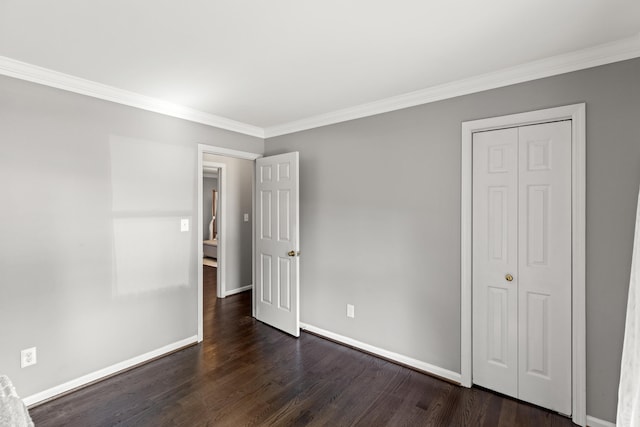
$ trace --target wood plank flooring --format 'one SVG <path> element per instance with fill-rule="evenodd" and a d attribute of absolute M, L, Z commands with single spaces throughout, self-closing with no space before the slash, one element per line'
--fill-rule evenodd
<path fill-rule="evenodd" d="M 306 333 L 295 339 L 251 318 L 251 293 L 247 292 L 221 299 L 215 299 L 215 268 L 205 266 L 205 317 L 204 342 L 144 365 L 31 409 L 30 413 L 37 427 L 60 426 L 294 426 L 572 426 L 569 418 L 478 388 L 465 389 Z"/>

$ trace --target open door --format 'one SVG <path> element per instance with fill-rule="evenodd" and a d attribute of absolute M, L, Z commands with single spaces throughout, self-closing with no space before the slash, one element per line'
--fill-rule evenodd
<path fill-rule="evenodd" d="M 294 152 L 256 159 L 256 215 L 255 276 L 256 280 L 255 293 L 256 319 L 297 337 L 299 336 L 299 152 Z"/>

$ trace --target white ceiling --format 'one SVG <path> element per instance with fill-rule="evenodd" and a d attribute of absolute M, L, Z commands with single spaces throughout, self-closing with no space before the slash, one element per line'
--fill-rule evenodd
<path fill-rule="evenodd" d="M 0 0 L 0 56 L 6 57 L 180 105 L 262 128 L 267 128 L 512 67 L 630 37 L 640 34 L 640 1 L 636 0 L 448 0 L 269 0 L 191 0 L 183 1 L 153 0 Z"/>

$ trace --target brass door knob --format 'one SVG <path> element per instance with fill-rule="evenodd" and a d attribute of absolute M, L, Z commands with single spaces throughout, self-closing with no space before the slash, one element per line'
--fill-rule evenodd
<path fill-rule="evenodd" d="M 513 281 L 513 276 L 510 274 L 506 274 L 505 277 L 505 279 L 509 282 Z"/>
<path fill-rule="evenodd" d="M 291 250 L 293 251 L 289 251 L 288 254 L 288 256 L 293 257 L 296 255 L 295 251 Z"/>

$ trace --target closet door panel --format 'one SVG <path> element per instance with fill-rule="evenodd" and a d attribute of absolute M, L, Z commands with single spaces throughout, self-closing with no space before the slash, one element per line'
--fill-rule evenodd
<path fill-rule="evenodd" d="M 519 398 L 565 414 L 571 414 L 571 121 L 564 121 L 522 127 L 518 129 L 519 148 L 518 203 L 518 261 L 519 311 L 518 315 L 519 355 Z"/>
<path fill-rule="evenodd" d="M 517 207 L 518 129 L 506 129 L 474 134 L 473 139 L 473 293 L 473 382 L 511 396 L 517 397 L 517 281 L 508 282 L 505 278 L 505 274 L 515 274 L 517 267 Z"/>

